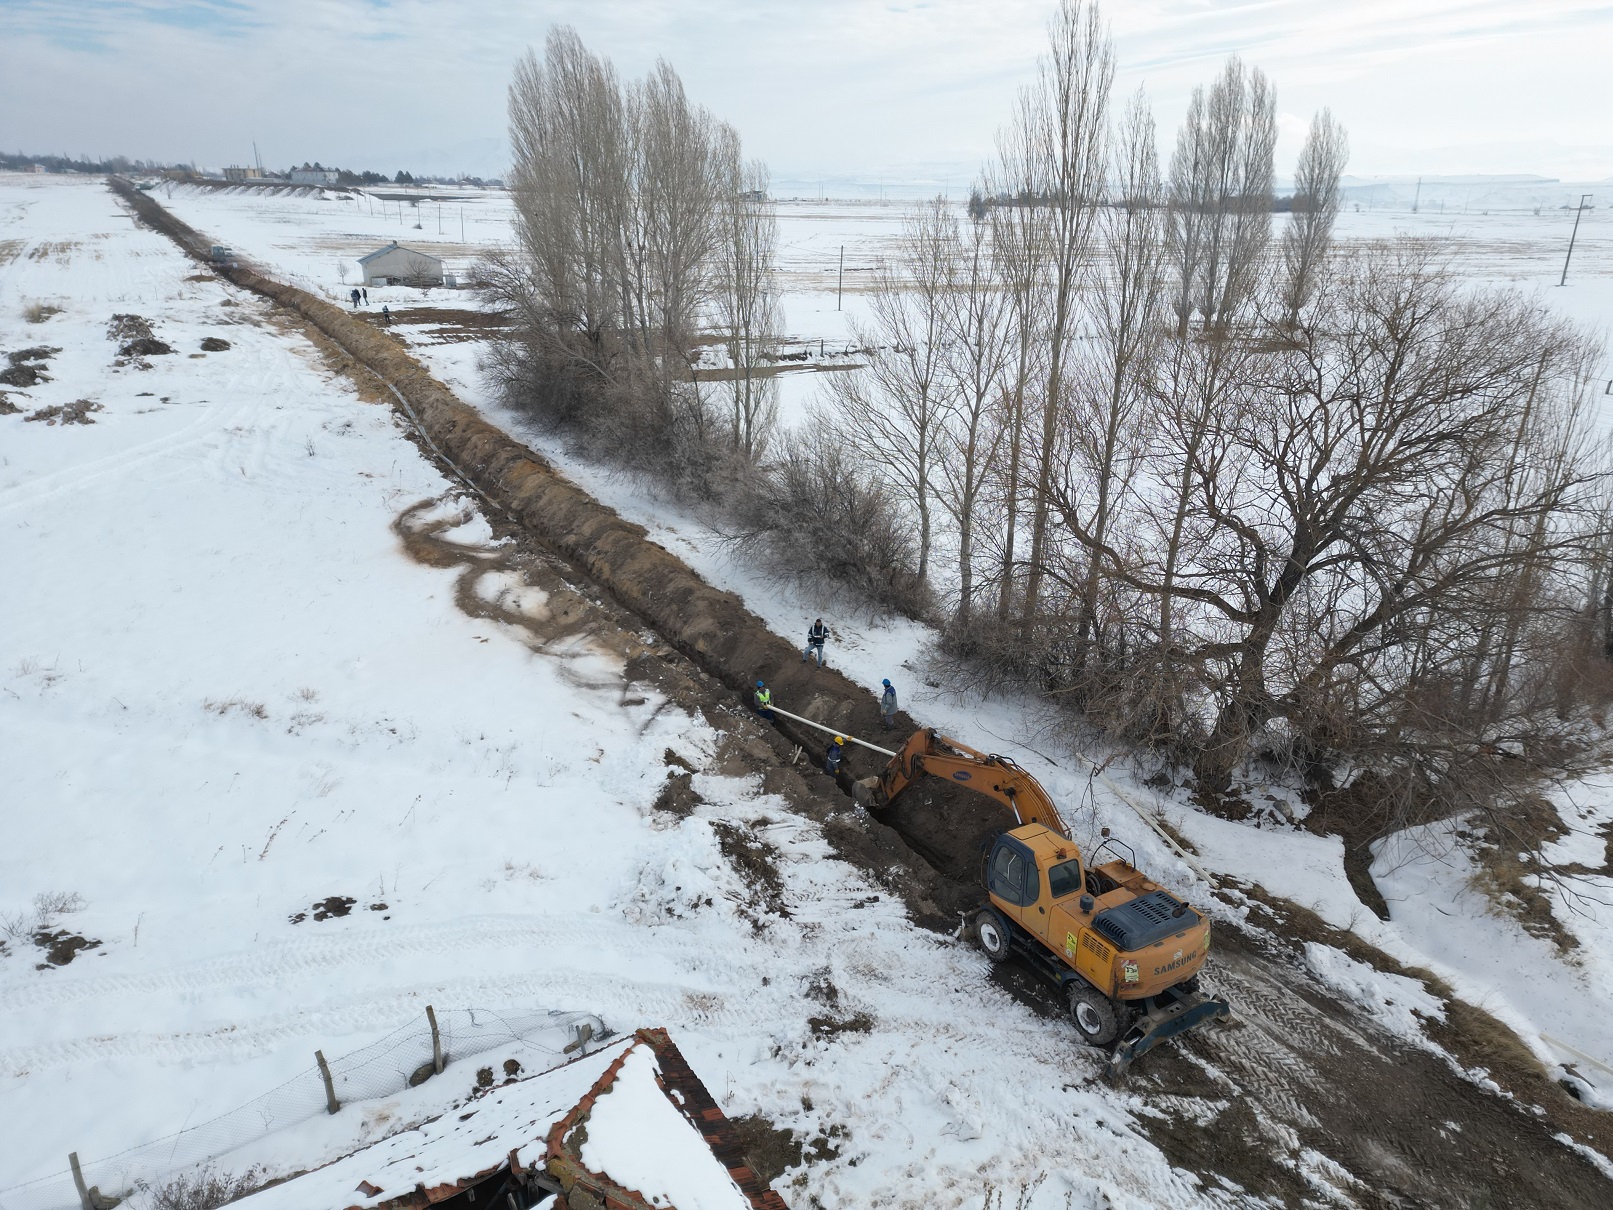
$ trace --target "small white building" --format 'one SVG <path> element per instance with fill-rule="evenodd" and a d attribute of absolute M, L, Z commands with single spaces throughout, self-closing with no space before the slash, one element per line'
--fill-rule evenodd
<path fill-rule="evenodd" d="M 331 169 L 310 165 L 306 163 L 299 168 L 293 168 L 289 175 L 292 184 L 311 185 L 333 185 L 337 183 L 339 173 L 338 169 Z"/>
<path fill-rule="evenodd" d="M 440 286 L 444 284 L 443 261 L 426 253 L 405 247 L 394 241 L 386 246 L 358 259 L 361 270 L 361 281 L 367 286 L 399 285 L 416 286 Z"/>

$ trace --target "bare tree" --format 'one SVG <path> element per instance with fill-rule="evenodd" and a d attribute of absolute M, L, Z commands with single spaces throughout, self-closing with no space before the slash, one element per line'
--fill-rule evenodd
<path fill-rule="evenodd" d="M 675 71 L 663 60 L 644 78 L 622 86 L 609 62 L 588 52 L 570 28 L 551 30 L 542 61 L 531 53 L 518 65 L 510 99 L 516 227 L 535 287 L 512 289 L 510 262 L 491 267 L 487 275 L 524 314 L 538 298 L 545 316 L 519 337 L 519 356 L 498 359 L 504 379 L 558 422 L 571 425 L 612 458 L 654 470 L 703 495 L 720 490 L 713 476 L 737 448 L 743 458 L 755 457 L 766 429 L 772 390 L 753 370 L 770 331 L 771 218 L 753 205 L 746 215 L 740 202 L 747 171 L 765 192 L 765 171 L 746 167 L 734 132 L 689 100 Z M 737 306 L 741 334 L 739 418 L 733 426 L 704 390 L 694 370 L 702 326 L 715 323 L 732 331 Z M 735 238 L 742 240 L 746 280 L 736 283 Z"/>
<path fill-rule="evenodd" d="M 959 593 L 954 618 L 959 627 L 971 622 L 976 588 L 977 531 L 996 454 L 1003 437 L 1003 400 L 1009 395 L 1011 370 L 1016 360 L 1012 303 L 996 274 L 987 225 L 982 217 L 971 222 L 967 236 L 958 241 L 956 225 L 952 227 L 954 246 L 947 257 L 952 273 L 944 299 L 945 374 L 948 381 L 941 416 L 936 494 L 957 528 Z"/>
<path fill-rule="evenodd" d="M 1526 627 L 1548 597 L 1569 596 L 1583 609 L 1585 577 L 1576 577 L 1593 544 L 1597 465 L 1581 422 L 1562 430 L 1563 400 L 1574 388 L 1583 342 L 1512 296 L 1469 297 L 1458 291 L 1428 248 L 1405 244 L 1361 260 L 1321 294 L 1321 319 L 1292 340 L 1250 339 L 1237 361 L 1226 356 L 1238 341 L 1184 344 L 1181 395 L 1190 423 L 1165 426 L 1151 469 L 1179 492 L 1173 510 L 1136 509 L 1133 532 L 1102 543 L 1077 520 L 1071 531 L 1123 589 L 1172 603 L 1175 614 L 1161 617 L 1161 657 L 1215 702 L 1195 763 L 1201 785 L 1221 791 L 1262 730 L 1279 718 L 1326 749 L 1355 749 L 1414 733 L 1477 736 L 1499 712 L 1462 687 L 1475 657 L 1494 671 L 1497 642 L 1481 655 L 1473 639 L 1501 611 L 1492 633 L 1516 654 L 1522 644 L 1508 634 L 1508 616 Z M 1526 610 L 1503 587 L 1523 578 L 1533 584 Z M 1195 384 L 1217 378 L 1214 410 L 1201 408 L 1210 393 Z"/>
<path fill-rule="evenodd" d="M 558 336 L 576 333 L 582 342 L 565 341 L 567 347 L 600 374 L 607 374 L 613 354 L 609 334 L 620 329 L 622 318 L 622 242 L 628 171 L 626 117 L 620 84 L 611 63 L 587 51 L 571 27 L 552 27 L 541 62 L 531 50 L 517 65 L 508 103 L 512 152 L 511 190 L 515 204 L 517 236 L 545 287 L 552 331 Z"/>
<path fill-rule="evenodd" d="M 1348 156 L 1348 144 L 1345 132 L 1325 107 L 1315 115 L 1298 160 L 1291 215 L 1282 237 L 1283 274 L 1280 289 L 1288 327 L 1297 327 L 1302 311 L 1314 297 L 1321 272 L 1332 244 L 1332 230 L 1341 202 L 1339 184 Z"/>
<path fill-rule="evenodd" d="M 1164 259 L 1163 200 L 1153 115 L 1141 90 L 1130 101 L 1114 143 L 1113 179 L 1120 194 L 1102 216 L 1100 273 L 1089 295 L 1092 336 L 1076 404 L 1066 412 L 1064 475 L 1053 482 L 1054 500 L 1065 520 L 1091 533 L 1099 546 L 1107 542 L 1114 513 L 1120 506 L 1144 447 L 1136 431 L 1157 355 L 1164 298 Z M 1077 662 L 1088 661 L 1105 611 L 1100 602 L 1101 571 L 1098 560 L 1087 558 L 1077 593 Z"/>
<path fill-rule="evenodd" d="M 1033 123 L 1025 112 L 1033 101 L 1028 93 L 1019 98 L 1019 118 L 998 135 L 998 161 L 985 175 L 982 192 L 994 202 L 988 210 L 994 275 L 1002 282 L 1011 310 L 1013 356 L 1009 386 L 1003 398 L 1002 441 L 996 486 L 1000 505 L 1000 534 L 998 540 L 998 618 L 1006 623 L 1014 609 L 1018 567 L 1017 545 L 1024 472 L 1027 463 L 1026 426 L 1029 401 L 1045 368 L 1048 293 L 1044 212 L 1035 204 L 1036 170 L 1030 147 Z"/>
<path fill-rule="evenodd" d="M 838 415 L 829 420 L 913 509 L 919 525 L 919 579 L 927 578 L 934 530 L 934 484 L 942 419 L 949 385 L 944 374 L 944 354 L 950 290 L 958 247 L 957 216 L 942 197 L 916 208 L 904 222 L 899 255 L 877 267 L 871 297 L 873 327 L 851 326 L 859 345 L 876 350 L 864 368 L 831 376 L 831 389 Z"/>
<path fill-rule="evenodd" d="M 1253 295 L 1269 243 L 1273 184 L 1273 157 L 1276 138 L 1275 93 L 1260 68 L 1246 72 L 1240 60 L 1233 55 L 1207 94 L 1202 87 L 1195 89 L 1171 162 L 1170 177 L 1172 251 L 1176 270 L 1177 337 L 1186 338 L 1193 315 L 1198 314 L 1205 330 L 1223 330 Z"/>
<path fill-rule="evenodd" d="M 777 241 L 777 225 L 768 193 L 770 176 L 762 162 L 742 160 L 737 137 L 730 134 L 723 149 L 726 179 L 719 206 L 723 240 L 719 259 L 718 324 L 725 340 L 732 377 L 732 438 L 735 447 L 751 460 L 761 456 L 776 420 L 778 384 L 774 376 L 762 372 L 778 343 L 779 315 L 773 272 Z"/>
<path fill-rule="evenodd" d="M 1031 530 L 1031 545 L 1023 606 L 1027 620 L 1034 617 L 1046 562 L 1054 452 L 1060 408 L 1064 400 L 1069 347 L 1075 336 L 1077 291 L 1088 260 L 1096 214 L 1104 195 L 1106 116 L 1115 67 L 1112 42 L 1101 22 L 1097 6 L 1081 0 L 1062 0 L 1050 28 L 1050 53 L 1019 116 L 1028 126 L 1022 145 L 1029 154 L 1033 197 L 1048 210 L 1043 253 L 1049 261 L 1048 279 L 1050 290 L 1046 377 L 1040 384 L 1041 430 Z"/>

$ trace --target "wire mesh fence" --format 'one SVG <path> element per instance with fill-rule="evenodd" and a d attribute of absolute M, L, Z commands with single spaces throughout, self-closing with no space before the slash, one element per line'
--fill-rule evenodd
<path fill-rule="evenodd" d="M 444 1066 L 516 1042 L 547 1057 L 544 1069 L 559 1065 L 592 1040 L 605 1038 L 608 1030 L 598 1016 L 586 1013 L 546 1011 L 511 1013 L 476 1008 L 436 1011 L 437 1037 L 424 1016 L 359 1050 L 327 1061 L 331 1094 L 340 1105 L 391 1096 L 428 1079 L 435 1071 L 435 1046 L 440 1046 Z M 318 1064 L 251 1101 L 213 1119 L 103 1159 L 81 1164 L 83 1186 L 98 1191 L 104 1203 L 158 1185 L 182 1173 L 199 1168 L 268 1135 L 330 1111 L 325 1078 Z M 70 1167 L 56 1174 L 0 1190 L 0 1210 L 80 1210 L 85 1203 Z"/>

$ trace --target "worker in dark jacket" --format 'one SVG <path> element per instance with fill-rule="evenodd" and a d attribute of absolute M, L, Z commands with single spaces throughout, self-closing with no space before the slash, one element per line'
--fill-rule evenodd
<path fill-rule="evenodd" d="M 818 618 L 809 629 L 805 648 L 803 649 L 802 662 L 806 662 L 809 657 L 815 656 L 818 668 L 825 665 L 824 645 L 830 634 L 822 619 Z"/>
<path fill-rule="evenodd" d="M 883 692 L 880 702 L 880 707 L 884 730 L 893 730 L 895 715 L 898 709 L 897 694 L 889 679 L 883 679 Z"/>
<path fill-rule="evenodd" d="M 827 751 L 824 764 L 824 771 L 833 777 L 838 774 L 844 762 L 846 751 L 844 738 L 840 736 L 835 736 Z"/>

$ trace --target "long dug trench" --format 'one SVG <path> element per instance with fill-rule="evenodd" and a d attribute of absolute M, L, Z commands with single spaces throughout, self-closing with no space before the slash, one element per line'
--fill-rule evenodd
<path fill-rule="evenodd" d="M 1591 1160 L 1553 1137 L 1561 1132 L 1606 1154 L 1613 1145 L 1608 1116 L 1587 1110 L 1556 1087 L 1517 1042 L 1477 1010 L 1455 1005 L 1437 1037 L 1468 1068 L 1484 1068 L 1506 1094 L 1488 1091 L 1444 1056 L 1396 1039 L 1312 979 L 1299 959 L 1300 915 L 1276 905 L 1245 932 L 1222 923 L 1207 980 L 1232 998 L 1240 1023 L 1199 1033 L 1148 1056 L 1129 1077 L 1136 1121 L 1168 1155 L 1234 1204 L 1394 1207 L 1605 1207 L 1613 1204 L 1613 1184 Z M 218 268 L 222 276 L 287 308 L 390 385 L 400 409 L 444 467 L 489 503 L 501 529 L 519 529 L 635 616 L 692 664 L 701 680 L 721 682 L 732 710 L 759 678 L 801 713 L 851 733 L 872 734 L 880 716 L 873 696 L 837 672 L 808 665 L 733 594 L 719 590 L 452 394 L 394 339 L 322 300 L 244 265 Z M 979 897 L 976 881 L 979 836 L 1010 822 L 992 803 L 957 787 L 920 783 L 874 823 L 806 803 L 839 854 L 903 896 L 916 922 L 950 932 Z M 790 744 L 821 752 L 822 737 L 778 719 L 779 734 L 763 784 L 792 787 L 796 799 L 834 795 L 827 777 L 800 778 L 789 766 Z M 138 217 L 205 264 L 210 242 L 123 179 L 112 178 L 112 187 Z M 1001 977 L 1008 990 L 1035 1011 L 1056 1015 L 1063 1010 L 1029 971 L 1009 963 Z M 853 774 L 873 773 L 875 757 L 857 753 Z M 697 680 L 679 677 L 683 694 L 705 694 Z M 1309 939 L 1342 943 L 1310 930 Z"/>

